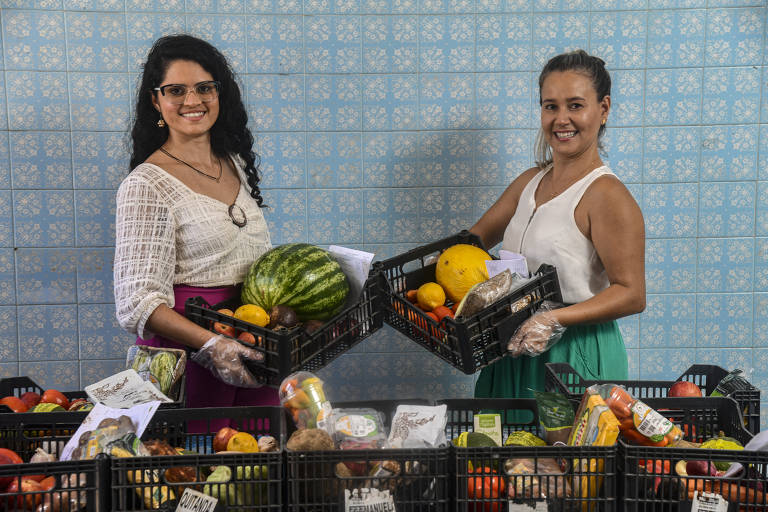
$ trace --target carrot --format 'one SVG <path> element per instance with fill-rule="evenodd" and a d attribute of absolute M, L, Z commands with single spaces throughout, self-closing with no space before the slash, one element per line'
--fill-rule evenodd
<path fill-rule="evenodd" d="M 633 429 L 635 428 L 634 421 L 632 417 L 628 417 L 621 420 L 619 426 L 620 431 L 624 431 L 629 429 Z"/>
<path fill-rule="evenodd" d="M 645 446 L 660 447 L 666 446 L 669 442 L 667 438 L 662 438 L 662 440 L 658 442 L 654 442 L 649 438 L 643 435 L 638 431 L 634 428 L 630 429 L 620 431 L 628 441 Z"/>
<path fill-rule="evenodd" d="M 715 493 L 721 495 L 726 501 L 738 503 L 741 511 L 763 510 L 766 503 L 766 498 L 765 493 L 734 483 L 730 483 L 723 480 L 715 480 L 703 478 L 683 478 L 682 480 L 687 490 L 687 494 L 688 500 L 693 500 L 694 491 Z M 752 507 L 747 505 L 764 505 L 760 507 Z"/>
<path fill-rule="evenodd" d="M 412 303 L 416 303 L 417 301 L 417 290 L 413 289 L 415 290 L 407 290 L 406 295 L 407 300 Z"/>

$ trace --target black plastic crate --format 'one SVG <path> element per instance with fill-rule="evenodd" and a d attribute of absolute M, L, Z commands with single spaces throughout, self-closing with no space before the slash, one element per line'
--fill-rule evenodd
<path fill-rule="evenodd" d="M 372 272 L 365 284 L 357 303 L 346 308 L 311 334 L 299 326 L 290 329 L 275 331 L 218 313 L 218 309 L 226 308 L 234 311 L 241 305 L 238 297 L 210 306 L 202 297 L 189 298 L 185 304 L 185 316 L 201 326 L 211 330 L 214 322 L 234 327 L 237 331 L 252 333 L 257 343 L 253 345 L 237 340 L 245 345 L 264 354 L 265 362 L 249 364 L 249 369 L 261 383 L 275 387 L 279 386 L 283 378 L 292 373 L 301 370 L 313 372 L 322 368 L 380 328 L 383 324 L 379 293 L 379 273 Z"/>
<path fill-rule="evenodd" d="M 455 512 L 488 511 L 525 510 L 569 511 L 578 512 L 611 512 L 619 510 L 617 502 L 617 447 L 613 446 L 551 446 L 451 447 L 451 468 L 455 497 Z M 452 399 L 437 401 L 437 405 L 446 404 L 448 408 L 446 432 L 449 441 L 463 432 L 473 432 L 475 414 L 493 412 L 501 414 L 502 443 L 511 432 L 522 430 L 541 436 L 536 400 L 532 399 Z M 532 474 L 505 475 L 506 461 L 528 459 Z M 496 496 L 490 491 L 486 494 L 476 490 L 471 496 L 471 490 L 481 483 L 481 489 L 497 489 L 498 483 L 503 483 L 503 491 Z M 559 467 L 563 474 L 549 473 L 550 467 Z M 575 463 L 583 460 L 584 465 Z M 509 496 L 512 489 L 515 496 Z M 500 478 L 501 482 L 492 479 Z"/>
<path fill-rule="evenodd" d="M 662 448 L 630 445 L 620 440 L 619 447 L 619 466 L 621 477 L 619 489 L 623 510 L 634 512 L 686 512 L 691 510 L 693 489 L 721 494 L 729 504 L 728 512 L 745 511 L 768 511 L 768 498 L 765 493 L 768 489 L 768 453 L 761 451 L 720 450 L 710 449 L 667 447 Z M 737 403 L 732 398 L 722 397 L 701 398 L 649 398 L 644 401 L 680 427 L 686 435 L 686 440 L 700 442 L 717 435 L 721 431 L 745 445 L 753 436 L 743 428 Z M 702 461 L 704 470 L 716 462 L 738 462 L 749 468 L 746 474 L 735 478 L 725 478 L 694 476 L 679 476 L 675 469 L 679 461 Z"/>
<path fill-rule="evenodd" d="M 14 396 L 19 397 L 26 392 L 34 392 L 42 395 L 45 389 L 30 378 L 26 376 L 19 376 L 0 379 L 0 398 L 8 396 Z M 179 399 L 175 401 L 161 404 L 162 408 L 179 408 L 184 406 L 185 400 L 185 375 L 182 375 L 179 385 Z M 86 391 L 69 391 L 63 393 L 70 402 L 74 399 L 79 398 L 88 399 Z M 0 404 L 0 413 L 8 413 L 13 412 L 7 407 Z"/>
<path fill-rule="evenodd" d="M 0 465 L 0 509 L 9 511 L 18 510 L 32 511 L 39 510 L 78 510 L 93 512 L 108 510 L 105 500 L 107 494 L 108 458 L 101 458 L 92 460 L 59 462 L 51 462 L 30 464 Z M 41 476 L 52 477 L 54 482 L 52 488 L 46 491 L 23 489 L 9 493 L 7 487 L 12 480 L 16 480 L 16 489 L 20 488 L 22 480 L 26 477 L 33 477 L 37 481 Z M 78 506 L 70 505 L 70 500 L 74 501 Z M 48 508 L 42 509 L 45 504 Z"/>
<path fill-rule="evenodd" d="M 375 268 L 384 275 L 382 298 L 385 313 L 384 321 L 420 345 L 466 374 L 472 374 L 505 356 L 507 342 L 521 323 L 532 315 L 544 300 L 562 302 L 561 292 L 556 269 L 549 265 L 543 265 L 534 273 L 535 279 L 472 316 L 468 317 L 445 318 L 437 324 L 403 296 L 407 290 L 414 289 L 427 282 L 434 282 L 437 257 L 441 251 L 459 243 L 474 245 L 483 248 L 480 238 L 466 230 L 455 235 L 412 250 L 404 254 L 376 263 Z"/>
<path fill-rule="evenodd" d="M 715 389 L 718 383 L 727 375 L 728 371 L 719 366 L 698 364 L 690 366 L 678 379 L 670 381 L 636 380 L 616 381 L 589 380 L 584 378 L 567 363 L 546 363 L 546 371 L 545 384 L 547 390 L 561 393 L 567 395 L 571 400 L 579 401 L 587 387 L 594 384 L 613 383 L 623 386 L 636 398 L 644 399 L 666 397 L 670 387 L 677 381 L 691 381 L 701 388 L 703 394 L 708 397 Z M 760 390 L 750 384 L 749 389 L 739 390 L 729 395 L 737 401 L 744 419 L 744 424 L 749 432 L 756 433 L 760 431 Z"/>
<path fill-rule="evenodd" d="M 164 439 L 172 446 L 196 452 L 198 454 L 120 458 L 112 457 L 110 463 L 111 500 L 109 511 L 140 511 L 160 508 L 173 510 L 186 487 L 208 493 L 218 493 L 223 510 L 252 510 L 256 511 L 283 510 L 283 452 L 215 454 L 212 447 L 213 438 L 222 426 L 229 425 L 238 430 L 256 435 L 273 435 L 283 445 L 285 434 L 284 416 L 280 407 L 233 407 L 229 408 L 185 409 L 157 411 L 141 440 Z M 222 465 L 228 466 L 232 472 L 231 485 L 205 483 L 211 467 Z M 187 481 L 175 482 L 168 470 L 184 473 Z"/>

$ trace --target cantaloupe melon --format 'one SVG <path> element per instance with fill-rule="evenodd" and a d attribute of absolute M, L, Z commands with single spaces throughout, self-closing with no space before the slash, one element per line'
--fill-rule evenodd
<path fill-rule="evenodd" d="M 488 279 L 488 274 L 485 261 L 492 259 L 488 253 L 479 247 L 467 244 L 457 244 L 443 251 L 438 260 L 435 273 L 437 283 L 441 285 L 449 299 L 455 303 L 460 301 L 466 294 L 472 286 Z"/>

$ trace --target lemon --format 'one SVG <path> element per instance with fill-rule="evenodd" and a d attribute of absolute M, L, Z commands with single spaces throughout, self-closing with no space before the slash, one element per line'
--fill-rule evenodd
<path fill-rule="evenodd" d="M 426 311 L 430 311 L 439 306 L 444 305 L 446 298 L 445 292 L 439 284 L 432 282 L 428 282 L 419 287 L 417 291 L 417 302 L 420 307 Z"/>
<path fill-rule="evenodd" d="M 253 304 L 244 304 L 235 311 L 233 316 L 238 319 L 254 324 L 261 327 L 265 327 L 269 322 L 270 318 L 266 311 L 260 306 Z"/>

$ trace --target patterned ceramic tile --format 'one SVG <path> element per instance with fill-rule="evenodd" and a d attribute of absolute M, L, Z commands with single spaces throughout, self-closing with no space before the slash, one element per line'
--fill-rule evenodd
<path fill-rule="evenodd" d="M 764 180 L 768 179 L 768 124 L 762 124 L 758 126 L 759 132 L 759 137 L 758 135 L 759 145 L 758 179 Z M 768 99 L 764 98 L 763 117 L 765 123 L 768 123 Z M 768 72 L 766 72 L 764 83 L 768 83 Z"/>
<path fill-rule="evenodd" d="M 636 10 L 648 8 L 648 0 L 591 0 L 591 10 Z M 653 5 L 657 5 L 655 1 Z"/>
<path fill-rule="evenodd" d="M 19 352 L 17 321 L 17 308 L 14 306 L 0 306 L 0 361 L 7 362 L 18 360 Z"/>
<path fill-rule="evenodd" d="M 754 270 L 754 238 L 732 238 L 712 239 L 698 238 L 697 290 L 709 292 L 751 292 L 753 288 Z"/>
<path fill-rule="evenodd" d="M 48 361 L 44 362 L 23 362 L 19 363 L 19 375 L 27 376 L 44 389 L 54 388 L 60 391 L 74 391 L 81 390 L 79 374 L 79 365 L 77 361 Z"/>
<path fill-rule="evenodd" d="M 74 189 L 88 189 L 99 188 L 115 190 L 122 180 L 128 173 L 129 157 L 125 149 L 127 134 L 123 132 L 73 132 L 72 137 L 72 160 L 74 164 Z M 48 155 L 49 159 L 55 155 Z"/>
<path fill-rule="evenodd" d="M 532 68 L 532 15 L 528 13 L 520 14 L 478 14 L 476 24 L 477 41 L 476 58 L 476 68 L 477 72 L 520 71 L 526 71 Z"/>
<path fill-rule="evenodd" d="M 307 204 L 307 192 L 303 190 L 296 191 L 290 190 L 274 190 L 266 189 L 263 194 L 266 204 L 271 207 L 263 211 L 268 224 L 273 245 L 295 242 L 307 242 L 308 233 L 307 220 L 308 209 Z"/>
<path fill-rule="evenodd" d="M 413 186 L 417 184 L 419 177 L 417 173 L 418 159 L 418 134 L 411 132 L 389 132 L 385 133 L 363 133 L 363 161 L 364 183 L 368 186 L 376 187 L 391 186 Z"/>
<path fill-rule="evenodd" d="M 113 277 L 112 266 L 114 254 L 114 248 L 78 248 L 77 274 L 78 298 L 78 303 L 102 303 L 114 300 L 113 291 Z"/>
<path fill-rule="evenodd" d="M 12 363 L 0 363 L 0 378 L 4 378 L 13 377 L 19 376 L 18 363 L 14 362 Z"/>
<path fill-rule="evenodd" d="M 477 12 L 482 13 L 509 12 L 529 12 L 532 8 L 532 0 L 476 0 L 477 4 Z"/>
<path fill-rule="evenodd" d="M 79 376 L 82 387 L 90 385 L 118 372 L 125 370 L 125 357 L 117 359 L 97 360 L 81 360 L 79 364 Z"/>
<path fill-rule="evenodd" d="M 515 129 L 528 128 L 531 124 L 534 110 L 532 105 L 533 94 L 529 73 L 494 73 L 490 74 L 477 74 L 475 85 L 477 100 L 476 127 L 490 129 Z"/>
<path fill-rule="evenodd" d="M 671 348 L 696 347 L 696 301 L 694 296 L 689 294 L 672 295 L 648 295 L 646 309 L 640 316 L 640 336 L 642 349 L 657 348 Z"/>
<path fill-rule="evenodd" d="M 415 75 L 374 75 L 362 77 L 362 102 L 363 130 L 368 131 L 403 130 L 412 130 L 418 128 L 418 81 Z"/>
<path fill-rule="evenodd" d="M 309 225 L 309 237 L 310 243 L 322 243 L 345 244 L 362 242 L 362 225 L 363 195 L 362 190 L 309 190 L 307 206 L 309 211 L 308 221 Z"/>
<path fill-rule="evenodd" d="M 254 150 L 260 157 L 259 174 L 261 181 L 259 186 L 269 188 L 303 188 L 307 186 L 306 169 L 306 138 L 304 133 L 254 133 L 255 141 Z"/>
<path fill-rule="evenodd" d="M 365 191 L 365 203 L 363 223 L 364 240 L 369 243 L 379 243 L 393 240 L 410 241 L 418 240 L 419 226 L 419 195 L 417 189 L 376 189 Z"/>
<path fill-rule="evenodd" d="M 362 80 L 357 76 L 308 76 L 306 82 L 307 129 L 311 131 L 352 130 L 360 130 L 362 123 Z"/>
<path fill-rule="evenodd" d="M 627 349 L 628 365 L 628 379 L 639 379 L 639 364 L 640 350 L 636 349 Z"/>
<path fill-rule="evenodd" d="M 125 7 L 128 12 L 134 11 L 171 12 L 183 12 L 185 5 L 185 0 L 125 0 Z"/>
<path fill-rule="evenodd" d="M 763 9 L 707 9 L 707 24 L 705 66 L 737 66 L 758 65 L 762 63 L 763 40 L 762 35 L 764 31 L 765 19 Z"/>
<path fill-rule="evenodd" d="M 696 361 L 706 361 L 706 364 L 713 364 L 729 370 L 738 368 L 745 370 L 746 374 L 750 375 L 753 367 L 752 354 L 752 349 L 734 349 L 730 348 L 704 349 L 696 349 Z"/>
<path fill-rule="evenodd" d="M 165 1 L 157 0 L 159 5 L 152 9 L 145 9 L 152 12 L 141 12 L 146 10 L 138 7 L 128 10 L 126 18 L 128 70 L 139 70 L 146 59 L 147 53 L 156 39 L 167 34 L 181 33 L 186 31 L 186 22 L 183 14 L 172 14 L 183 10 L 183 0 L 175 0 Z M 130 2 L 140 2 L 145 5 L 149 2 L 145 0 L 126 0 Z M 135 85 L 132 80 L 131 85 Z"/>
<path fill-rule="evenodd" d="M 61 12 L 43 11 L 11 11 L 3 12 L 2 21 L 4 40 L 4 57 L 6 69 L 32 69 L 62 71 L 67 69 L 65 50 L 64 16 Z"/>
<path fill-rule="evenodd" d="M 74 222 L 73 199 L 72 191 L 22 190 L 14 192 L 14 225 L 16 245 L 23 247 L 53 247 L 72 246 L 74 242 Z"/>
<path fill-rule="evenodd" d="M 137 337 L 124 330 L 117 324 L 114 304 L 85 304 L 79 306 L 77 320 L 80 336 L 79 343 L 80 359 L 97 359 L 120 358 L 124 361 L 128 348 L 135 343 Z"/>
<path fill-rule="evenodd" d="M 474 197 L 473 201 L 474 205 L 474 211 L 473 218 L 477 220 L 495 203 L 504 191 L 506 187 L 476 187 L 474 191 Z"/>
<path fill-rule="evenodd" d="M 70 135 L 64 132 L 46 132 L 23 131 L 11 133 L 11 165 L 14 189 L 72 189 L 72 161 Z"/>
<path fill-rule="evenodd" d="M 646 14 L 633 11 L 602 13 L 590 19 L 590 53 L 598 56 L 603 59 L 609 69 L 622 68 L 630 68 L 635 69 L 642 68 L 645 63 L 646 42 L 648 29 L 647 24 Z"/>
<path fill-rule="evenodd" d="M 246 72 L 246 55 L 245 48 L 246 26 L 244 17 L 233 15 L 218 15 L 201 17 L 196 15 L 186 14 L 186 27 L 191 34 L 216 43 L 216 47 L 223 53 L 232 67 L 238 73 Z"/>
<path fill-rule="evenodd" d="M 625 347 L 633 349 L 638 347 L 639 339 L 639 328 L 642 317 L 641 315 L 634 315 L 622 318 L 618 320 L 619 327 L 624 341 Z"/>
<path fill-rule="evenodd" d="M 244 5 L 245 0 L 186 0 L 186 9 L 188 12 L 205 13 L 243 13 Z"/>
<path fill-rule="evenodd" d="M 68 71 L 89 71 L 114 72 L 127 71 L 126 21 L 125 13 L 66 12 L 66 33 L 67 63 Z"/>
<path fill-rule="evenodd" d="M 9 189 L 12 187 L 11 180 L 10 163 L 9 132 L 0 132 L 0 189 Z"/>
<path fill-rule="evenodd" d="M 755 179 L 757 156 L 756 152 L 757 144 L 756 137 L 758 133 L 750 126 L 706 126 L 702 128 L 701 177 L 702 181 L 715 180 L 751 180 Z"/>
<path fill-rule="evenodd" d="M 701 66 L 704 55 L 706 12 L 702 10 L 695 10 L 682 9 L 666 11 L 650 11 L 648 18 L 648 50 L 646 62 L 648 67 L 654 68 L 671 67 L 692 67 Z"/>
<path fill-rule="evenodd" d="M 702 183 L 700 186 L 698 236 L 750 236 L 754 234 L 755 218 L 755 188 L 754 183 Z"/>
<path fill-rule="evenodd" d="M 367 16 L 362 18 L 362 28 L 363 46 L 362 50 L 363 68 L 367 72 L 390 73 L 403 73 L 417 71 L 419 62 L 418 45 L 419 24 L 418 19 L 411 16 Z"/>
<path fill-rule="evenodd" d="M 34 249 L 20 248 L 15 252 L 16 256 L 17 304 L 70 304 L 76 302 L 75 282 L 76 278 L 76 252 L 71 249 L 48 249 L 44 248 Z"/>
<path fill-rule="evenodd" d="M 456 233 L 463 229 L 467 229 L 475 222 L 472 198 L 463 188 L 428 188 L 421 191 L 419 203 L 420 241 L 428 242 L 444 238 Z"/>
<path fill-rule="evenodd" d="M 637 126 L 642 124 L 644 108 L 644 100 L 643 96 L 644 86 L 644 72 L 637 70 L 611 71 L 612 87 L 612 103 L 611 126 Z"/>
<path fill-rule="evenodd" d="M 532 150 L 530 142 L 529 131 L 525 130 L 509 130 L 505 131 L 489 131 L 479 132 L 476 138 L 476 155 L 474 177 L 474 184 L 482 186 L 506 186 L 514 180 L 521 173 L 532 165 Z"/>
<path fill-rule="evenodd" d="M 761 70 L 756 67 L 739 67 L 737 68 L 706 68 L 704 76 L 703 115 L 703 121 L 709 124 L 738 123 L 758 122 L 760 113 L 760 92 Z"/>
<path fill-rule="evenodd" d="M 662 125 L 688 125 L 698 123 L 701 119 L 701 101 L 702 73 L 701 69 L 650 69 L 646 72 L 645 115 L 646 124 L 655 126 Z"/>
<path fill-rule="evenodd" d="M 115 192 L 111 190 L 76 190 L 75 195 L 75 203 L 76 245 L 80 247 L 85 246 L 113 246 L 115 241 L 115 216 L 116 212 L 115 201 Z"/>
<path fill-rule="evenodd" d="M 362 51 L 361 16 L 346 15 L 341 17 L 331 16 L 315 16 L 306 18 L 304 26 L 305 72 L 310 73 L 360 73 L 362 69 Z"/>
<path fill-rule="evenodd" d="M 261 16 L 248 16 L 246 23 L 249 28 L 246 32 L 247 58 L 247 71 L 253 73 L 287 73 L 303 71 L 304 65 L 303 47 L 302 43 L 303 19 L 295 16 L 282 16 L 265 15 Z"/>
<path fill-rule="evenodd" d="M 0 94 L 3 94 L 0 98 L 0 109 L 3 109 L 0 112 L 0 129 L 4 130 L 8 130 L 8 121 L 7 110 L 5 78 L 4 74 L 0 76 Z"/>
<path fill-rule="evenodd" d="M 697 266 L 697 240 L 693 238 L 678 238 L 674 239 L 649 239 L 646 243 L 646 284 L 648 293 L 687 293 L 696 289 Z M 648 221 L 646 216 L 646 226 Z"/>
<path fill-rule="evenodd" d="M 271 130 L 290 131 L 301 131 L 306 127 L 304 79 L 300 76 L 285 76 L 251 75 L 246 78 L 247 99 L 250 121 L 258 132 Z"/>
<path fill-rule="evenodd" d="M 701 131 L 699 127 L 646 127 L 643 132 L 643 181 L 662 183 L 669 182 L 696 182 L 699 178 L 701 137 Z"/>
<path fill-rule="evenodd" d="M 416 183 L 421 186 L 454 186 L 472 183 L 474 149 L 477 141 L 473 133 L 457 131 L 442 131 L 438 132 L 419 132 L 419 159 Z"/>
<path fill-rule="evenodd" d="M 768 293 L 754 293 L 754 335 L 753 346 L 768 349 Z M 768 378 L 768 372 L 764 372 L 764 378 Z M 759 368 L 765 368 L 767 365 L 759 365 Z"/>
<path fill-rule="evenodd" d="M 18 325 L 19 339 L 24 340 L 19 346 L 19 361 L 58 361 L 65 360 L 76 361 L 79 355 L 78 344 L 77 307 L 73 305 L 48 306 L 36 305 L 18 306 Z"/>
<path fill-rule="evenodd" d="M 674 348 L 669 349 L 665 348 L 661 349 L 638 349 L 639 367 L 638 377 L 642 380 L 673 380 L 684 372 L 688 368 L 697 361 L 694 351 L 692 350 L 685 351 Z"/>
<path fill-rule="evenodd" d="M 73 73 L 69 75 L 70 104 L 72 123 L 72 128 L 79 130 L 110 130 L 119 127 L 127 126 L 129 121 L 130 95 L 127 75 L 123 74 L 104 73 L 98 74 Z"/>
<path fill-rule="evenodd" d="M 12 248 L 0 248 L 0 305 L 12 305 L 17 303 L 15 290 L 16 286 L 15 261 L 15 250 Z"/>
<path fill-rule="evenodd" d="M 311 133 L 307 135 L 308 179 L 310 188 L 320 189 L 329 188 L 357 188 L 362 186 L 362 168 L 361 133 Z"/>
<path fill-rule="evenodd" d="M 418 0 L 360 0 L 361 12 L 368 14 L 407 14 L 412 13 L 414 14 L 418 12 Z"/>
<path fill-rule="evenodd" d="M 36 9 L 60 9 L 62 5 L 62 0 L 32 0 L 34 1 L 26 0 L 0 0 L 0 7 L 7 8 L 28 8 L 33 7 Z"/>
<path fill-rule="evenodd" d="M 419 13 L 426 14 L 443 14 L 462 13 L 467 14 L 475 12 L 475 6 L 476 0 L 418 0 L 419 9 Z"/>
<path fill-rule="evenodd" d="M 245 11 L 249 13 L 268 13 L 283 14 L 302 14 L 303 8 L 303 0 L 245 0 Z"/>
<path fill-rule="evenodd" d="M 580 48 L 587 48 L 589 35 L 589 18 L 578 12 L 567 12 L 552 14 L 540 14 L 534 13 L 533 22 L 533 69 L 540 70 L 548 60 L 558 54 Z M 553 0 L 545 2 L 535 2 L 536 6 L 542 11 L 551 9 L 550 5 L 557 4 L 561 0 Z"/>
<path fill-rule="evenodd" d="M 673 184 L 647 184 L 643 186 L 643 196 L 642 209 L 646 223 L 647 236 L 651 238 L 658 237 L 676 237 L 695 236 L 697 232 L 696 228 L 697 212 L 698 188 L 697 184 Z"/>
<path fill-rule="evenodd" d="M 436 129 L 457 129 L 470 127 L 474 116 L 474 79 L 472 74 L 420 74 L 419 95 L 420 114 L 419 125 L 421 129 L 429 130 Z"/>
<path fill-rule="evenodd" d="M 70 126 L 69 107 L 66 72 L 10 71 L 6 73 L 6 82 L 9 128 L 17 130 L 67 130 Z"/>
<path fill-rule="evenodd" d="M 67 10 L 76 11 L 93 11 L 97 10 L 102 11 L 123 11 L 125 7 L 125 0 L 68 0 L 66 4 Z"/>
<path fill-rule="evenodd" d="M 475 28 L 472 16 L 424 16 L 420 18 L 419 35 L 419 69 L 423 72 L 470 72 L 475 70 L 474 58 Z"/>
<path fill-rule="evenodd" d="M 0 247 L 14 247 L 13 224 L 13 209 L 12 190 L 0 190 Z"/>
<path fill-rule="evenodd" d="M 754 291 L 768 291 L 768 238 L 764 238 L 755 238 L 755 268 Z"/>

